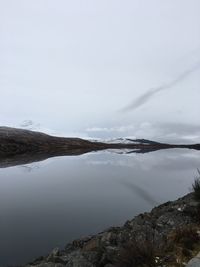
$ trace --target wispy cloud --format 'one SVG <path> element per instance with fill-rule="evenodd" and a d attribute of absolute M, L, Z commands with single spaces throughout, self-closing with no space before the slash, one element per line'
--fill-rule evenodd
<path fill-rule="evenodd" d="M 158 87 L 149 89 L 148 91 L 137 98 L 131 103 L 123 108 L 121 111 L 126 112 L 137 109 L 138 108 L 146 103 L 153 97 L 158 93 L 165 90 L 170 89 L 174 86 L 178 84 L 188 77 L 191 74 L 196 71 L 200 69 L 200 61 L 198 61 L 194 66 L 189 69 L 185 71 L 176 78 L 173 80 L 163 85 L 159 86 Z"/>

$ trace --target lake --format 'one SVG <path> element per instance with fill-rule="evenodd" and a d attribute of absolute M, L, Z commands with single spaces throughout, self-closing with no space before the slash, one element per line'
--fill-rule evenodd
<path fill-rule="evenodd" d="M 122 225 L 127 220 L 142 212 L 150 211 L 153 207 L 169 200 L 173 200 L 189 192 L 200 163 L 200 151 L 181 149 L 169 149 L 143 154 L 119 154 L 112 151 L 104 151 L 77 156 L 58 157 L 30 164 L 0 169 L 0 209 L 1 213 L 0 226 L 0 266 L 17 265 L 29 262 L 42 255 L 46 255 L 55 247 L 63 248 L 66 244 L 74 239 L 99 232 L 109 227 Z"/>

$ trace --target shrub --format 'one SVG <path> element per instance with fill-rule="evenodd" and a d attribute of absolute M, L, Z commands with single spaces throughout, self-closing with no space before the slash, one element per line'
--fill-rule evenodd
<path fill-rule="evenodd" d="M 194 192 L 194 195 L 196 200 L 200 201 L 200 171 L 198 168 L 198 172 L 199 176 L 195 178 L 194 183 L 193 182 L 192 186 Z"/>
<path fill-rule="evenodd" d="M 154 246 L 152 242 L 147 241 L 141 242 L 143 241 L 139 241 L 135 242 L 131 241 L 124 245 L 119 254 L 118 260 L 116 266 L 119 267 L 152 267 L 156 266 L 156 259 Z"/>
<path fill-rule="evenodd" d="M 171 236 L 171 240 L 173 241 L 174 245 L 180 245 L 183 249 L 187 249 L 191 250 L 194 248 L 195 244 L 199 242 L 200 241 L 199 236 L 197 232 L 197 228 L 195 226 L 189 225 L 191 226 L 185 226 L 176 228 L 172 233 Z"/>

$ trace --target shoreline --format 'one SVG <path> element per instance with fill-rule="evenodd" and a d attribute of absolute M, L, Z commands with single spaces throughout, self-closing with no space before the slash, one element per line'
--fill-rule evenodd
<path fill-rule="evenodd" d="M 107 150 L 109 149 L 116 150 L 128 150 L 127 154 L 136 153 L 148 153 L 165 149 L 173 149 L 175 148 L 200 150 L 200 144 L 172 144 L 162 143 L 144 139 L 127 139 L 128 143 L 119 142 L 113 143 L 109 143 L 85 140 L 86 139 L 77 138 L 61 137 L 51 136 L 40 132 L 36 132 L 28 130 L 0 126 L 0 168 L 4 168 L 14 166 L 28 164 L 48 159 L 48 158 L 60 156 L 76 156 L 91 152 Z"/>
<path fill-rule="evenodd" d="M 195 200 L 194 193 L 190 193 L 174 201 L 169 201 L 154 208 L 149 212 L 137 215 L 133 219 L 126 221 L 124 225 L 120 227 L 112 227 L 95 235 L 89 236 L 75 240 L 71 243 L 66 245 L 65 249 L 61 250 L 55 248 L 49 255 L 40 257 L 29 264 L 25 265 L 27 267 L 86 267 L 114 267 L 143 266 L 183 266 L 200 251 L 200 237 L 199 239 L 200 228 L 198 214 L 199 202 Z M 134 253 L 138 253 L 146 250 L 146 254 L 143 253 L 144 262 L 146 256 L 150 257 L 149 253 L 151 252 L 155 262 L 150 265 L 131 265 Z M 181 230 L 181 236 L 186 236 L 187 242 L 190 243 L 188 247 L 177 240 Z M 196 241 L 189 239 L 193 238 L 193 234 L 197 237 Z M 151 260 L 148 257 L 148 262 Z"/>

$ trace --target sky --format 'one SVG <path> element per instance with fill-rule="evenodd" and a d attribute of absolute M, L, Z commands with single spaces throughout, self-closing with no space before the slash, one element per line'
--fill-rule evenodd
<path fill-rule="evenodd" d="M 129 136 L 139 138 L 148 138 L 165 141 L 176 142 L 200 142 L 200 107 L 199 103 L 200 95 L 200 18 L 199 14 L 200 6 L 200 0 L 167 0 L 163 1 L 155 0 L 94 0 L 75 1 L 57 0 L 0 0 L 0 93 L 1 97 L 0 114 L 0 125 L 37 129 L 55 134 L 70 136 L 78 136 L 88 138 L 112 138 Z"/>

